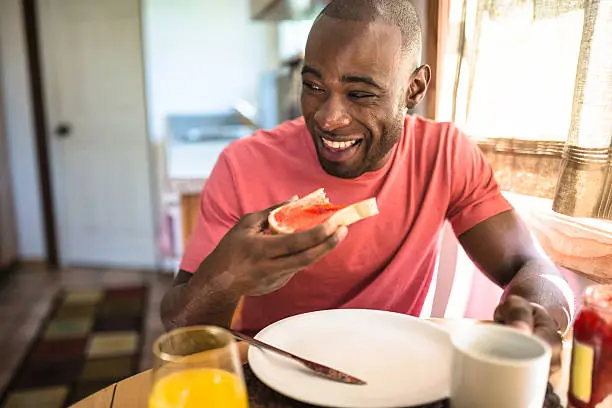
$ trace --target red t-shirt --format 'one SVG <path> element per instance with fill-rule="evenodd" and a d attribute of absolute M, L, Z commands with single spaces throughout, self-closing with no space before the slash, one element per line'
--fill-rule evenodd
<path fill-rule="evenodd" d="M 285 317 L 311 311 L 336 308 L 363 308 L 385 310 L 418 316 L 425 300 L 435 267 L 438 237 L 444 222 L 448 218 L 457 236 L 488 218 L 512 208 L 501 195 L 492 170 L 475 144 L 450 123 L 439 123 L 410 115 L 405 120 L 404 135 L 396 145 L 389 161 L 378 171 L 367 173 L 355 179 L 341 179 L 327 174 L 320 165 L 312 139 L 302 118 L 287 122 L 270 131 L 257 131 L 253 135 L 231 143 L 222 153 L 202 191 L 200 213 L 180 266 L 184 271 L 195 272 L 202 261 L 216 246 L 225 233 L 246 213 L 259 211 L 284 201 L 296 194 L 302 196 L 323 186 L 334 204 L 349 204 L 371 197 L 377 197 L 380 214 L 350 226 L 347 238 L 325 258 L 295 275 L 289 283 L 278 291 L 262 296 L 244 298 L 242 312 L 233 325 L 239 330 L 258 330 Z"/>

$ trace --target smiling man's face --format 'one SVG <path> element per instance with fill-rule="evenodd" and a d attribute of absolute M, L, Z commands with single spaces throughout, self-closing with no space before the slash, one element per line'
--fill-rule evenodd
<path fill-rule="evenodd" d="M 302 79 L 303 85 L 301 100 L 302 110 L 307 127 L 313 138 L 320 163 L 326 172 L 336 177 L 353 178 L 382 167 L 388 158 L 393 147 L 402 135 L 404 120 L 408 107 L 413 107 L 422 97 L 427 85 L 425 80 L 425 89 L 415 89 L 415 78 L 422 74 L 419 69 L 413 73 L 414 63 L 404 56 L 401 49 L 402 41 L 401 31 L 397 27 L 378 21 L 367 22 L 343 20 L 325 16 L 316 22 L 307 41 Z"/>

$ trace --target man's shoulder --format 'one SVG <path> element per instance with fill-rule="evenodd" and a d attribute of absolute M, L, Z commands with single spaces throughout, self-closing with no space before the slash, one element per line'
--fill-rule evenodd
<path fill-rule="evenodd" d="M 415 131 L 415 134 L 420 135 L 436 133 L 442 136 L 445 136 L 449 134 L 453 134 L 458 132 L 461 133 L 461 130 L 457 127 L 455 123 L 448 121 L 438 121 L 430 119 L 417 115 L 413 115 L 411 116 L 407 116 L 407 123 L 412 123 L 412 127 Z"/>
<path fill-rule="evenodd" d="M 428 152 L 435 155 L 453 149 L 458 138 L 465 138 L 464 133 L 459 129 L 455 123 L 447 121 L 437 121 L 415 115 L 406 118 L 407 128 L 407 136 L 413 140 L 413 146 L 417 147 L 419 151 Z"/>
<path fill-rule="evenodd" d="M 276 156 L 280 152 L 295 149 L 307 131 L 303 117 L 284 122 L 272 129 L 260 129 L 248 136 L 233 142 L 225 148 L 223 154 L 232 161 L 238 160 L 239 161 L 263 159 Z"/>

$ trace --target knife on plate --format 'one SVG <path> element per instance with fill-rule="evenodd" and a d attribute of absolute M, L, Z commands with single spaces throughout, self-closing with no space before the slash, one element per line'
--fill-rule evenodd
<path fill-rule="evenodd" d="M 328 379 L 344 383 L 358 385 L 364 385 L 368 383 L 358 378 L 343 372 L 309 360 L 305 359 L 266 343 L 236 331 L 230 330 L 231 333 L 237 338 L 244 341 L 249 344 L 258 348 L 267 350 L 291 359 L 301 364 L 316 373 Z"/>

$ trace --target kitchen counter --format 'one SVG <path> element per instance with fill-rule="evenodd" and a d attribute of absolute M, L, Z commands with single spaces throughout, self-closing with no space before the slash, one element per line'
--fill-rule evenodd
<path fill-rule="evenodd" d="M 168 193 L 171 194 L 188 195 L 195 194 L 199 195 L 201 192 L 206 180 L 205 178 L 193 178 L 189 179 L 183 178 L 176 178 L 168 180 Z"/>

